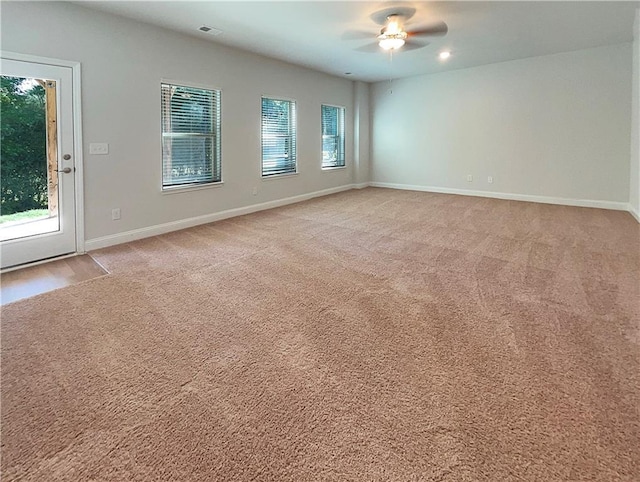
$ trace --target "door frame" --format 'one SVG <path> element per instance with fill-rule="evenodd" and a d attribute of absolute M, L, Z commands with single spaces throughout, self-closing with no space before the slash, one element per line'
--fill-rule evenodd
<path fill-rule="evenodd" d="M 0 50 L 0 57 L 9 60 L 28 62 L 70 68 L 72 69 L 72 107 L 73 137 L 75 176 L 75 208 L 76 254 L 85 254 L 84 204 L 83 159 L 82 127 L 81 116 L 81 63 L 72 61 L 43 57 Z"/>

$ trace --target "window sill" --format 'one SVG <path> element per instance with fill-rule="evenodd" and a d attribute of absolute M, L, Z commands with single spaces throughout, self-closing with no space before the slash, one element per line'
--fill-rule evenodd
<path fill-rule="evenodd" d="M 220 182 L 210 183 L 205 184 L 201 185 L 194 185 L 166 187 L 162 188 L 161 192 L 163 195 L 183 193 L 188 192 L 208 189 L 222 187 L 223 183 L 221 180 Z"/>
<path fill-rule="evenodd" d="M 341 166 L 325 167 L 320 168 L 324 171 L 328 171 L 345 169 L 347 168 L 346 164 L 345 166 Z"/>
<path fill-rule="evenodd" d="M 279 174 L 278 174 L 266 176 L 262 176 L 263 181 L 267 180 L 284 178 L 294 176 L 296 176 L 300 173 L 296 172 L 291 173 Z"/>

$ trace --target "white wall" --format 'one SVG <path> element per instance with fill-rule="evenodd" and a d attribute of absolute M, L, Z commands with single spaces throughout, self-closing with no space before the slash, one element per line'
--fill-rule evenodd
<path fill-rule="evenodd" d="M 387 81 L 372 86 L 372 181 L 446 190 L 470 190 L 567 199 L 606 201 L 627 204 L 629 197 L 629 179 L 631 99 L 631 43 L 507 62 L 394 81 L 391 95 Z M 487 176 L 493 176 L 494 184 L 487 183 Z M 473 175 L 473 183 L 466 182 L 469 174 Z"/>
<path fill-rule="evenodd" d="M 210 42 L 70 4 L 41 2 L 2 2 L 1 47 L 7 51 L 81 62 L 84 154 L 85 238 L 89 240 L 160 224 L 351 184 L 353 180 L 353 82 L 226 47 Z M 163 78 L 212 86 L 222 90 L 222 117 L 223 186 L 175 194 L 161 194 L 160 82 Z M 260 170 L 260 111 L 262 94 L 296 99 L 298 108 L 298 159 L 299 175 L 261 181 Z M 320 103 L 347 106 L 346 169 L 321 171 Z M 111 146 L 109 156 L 89 156 L 88 144 L 92 142 L 107 142 Z M 121 207 L 122 220 L 111 221 L 113 207 Z M 258 195 L 252 196 L 253 186 L 258 187 Z"/>
<path fill-rule="evenodd" d="M 636 12 L 634 28 L 633 59 L 633 83 L 632 106 L 631 147 L 630 182 L 630 192 L 629 201 L 631 209 L 637 220 L 640 222 L 640 8 Z"/>

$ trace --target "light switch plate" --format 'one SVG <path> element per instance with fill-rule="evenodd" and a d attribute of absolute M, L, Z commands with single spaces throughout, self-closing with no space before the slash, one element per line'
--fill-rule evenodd
<path fill-rule="evenodd" d="M 109 150 L 109 147 L 108 143 L 90 143 L 89 148 L 89 153 L 93 155 L 104 155 L 108 154 Z"/>

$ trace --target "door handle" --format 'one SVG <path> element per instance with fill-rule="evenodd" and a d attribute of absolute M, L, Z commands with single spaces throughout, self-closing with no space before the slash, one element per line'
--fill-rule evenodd
<path fill-rule="evenodd" d="M 72 172 L 72 168 L 68 167 L 66 167 L 61 170 L 57 170 L 57 172 L 62 173 L 70 173 Z"/>

